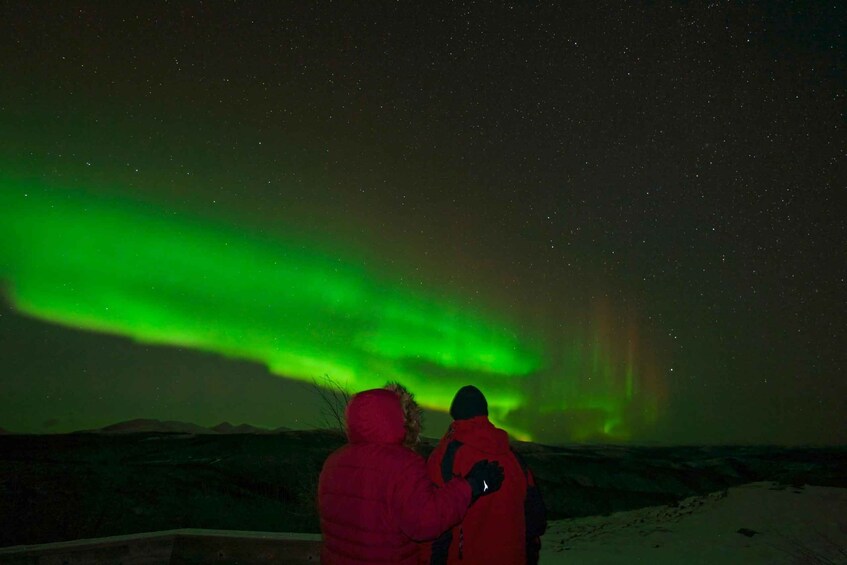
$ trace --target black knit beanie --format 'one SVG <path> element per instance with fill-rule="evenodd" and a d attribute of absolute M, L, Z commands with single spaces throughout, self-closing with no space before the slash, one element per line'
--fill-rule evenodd
<path fill-rule="evenodd" d="M 488 408 L 486 398 L 479 389 L 472 385 L 466 385 L 457 392 L 452 402 L 450 409 L 450 415 L 455 420 L 469 419 L 477 416 L 488 415 Z"/>

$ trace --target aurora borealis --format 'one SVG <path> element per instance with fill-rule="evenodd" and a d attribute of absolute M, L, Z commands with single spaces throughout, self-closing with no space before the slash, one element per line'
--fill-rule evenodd
<path fill-rule="evenodd" d="M 474 383 L 488 395 L 493 420 L 519 438 L 550 442 L 587 441 L 683 443 L 844 443 L 845 350 L 844 215 L 834 196 L 845 178 L 843 9 L 696 7 L 562 7 L 554 3 L 375 8 L 327 5 L 94 4 L 2 5 L 0 130 L 0 428 L 24 432 L 74 431 L 144 417 L 214 424 L 226 420 L 270 427 L 315 425 L 312 380 L 327 376 L 355 391 L 398 379 L 428 408 L 428 435 L 441 435 L 451 397 L 460 386 Z"/>
<path fill-rule="evenodd" d="M 20 313 L 73 328 L 126 336 L 140 342 L 186 347 L 261 363 L 274 375 L 311 382 L 324 374 L 351 391 L 381 386 L 388 379 L 398 379 L 414 389 L 423 405 L 434 410 L 449 405 L 454 390 L 470 375 L 487 390 L 493 418 L 501 420 L 529 401 L 522 381 L 555 380 L 554 370 L 566 384 L 577 374 L 593 376 L 599 383 L 584 390 L 557 385 L 539 409 L 553 411 L 571 406 L 594 411 L 594 417 L 574 428 L 573 434 L 626 436 L 622 408 L 635 400 L 642 375 L 635 370 L 634 336 L 628 336 L 629 349 L 620 368 L 611 360 L 612 348 L 597 335 L 590 344 L 573 346 L 552 369 L 550 356 L 524 334 L 523 339 L 494 317 L 463 310 L 458 300 L 431 296 L 420 290 L 407 288 L 356 259 L 333 255 L 304 243 L 267 239 L 256 233 L 173 214 L 134 202 L 106 199 L 65 188 L 44 187 L 6 181 L 0 206 L 3 244 L 0 262 L 12 304 Z M 532 437 L 513 425 L 511 430 L 520 437 Z M 655 418 L 655 401 L 648 415 Z"/>
<path fill-rule="evenodd" d="M 382 281 L 361 264 L 289 242 L 265 241 L 250 234 L 197 222 L 195 218 L 173 219 L 167 213 L 130 204 L 118 205 L 64 190 L 47 191 L 6 183 L 3 203 L 4 279 L 9 280 L 12 304 L 22 313 L 77 328 L 128 336 L 143 342 L 184 346 L 264 363 L 274 374 L 307 380 L 327 374 L 352 391 L 381 386 L 388 374 L 411 383 L 431 407 L 451 401 L 445 386 L 428 385 L 424 366 L 434 366 L 458 376 L 465 370 L 486 375 L 496 407 L 513 408 L 520 398 L 497 380 L 523 377 L 540 369 L 540 356 L 493 320 L 460 311 L 457 306 Z"/>

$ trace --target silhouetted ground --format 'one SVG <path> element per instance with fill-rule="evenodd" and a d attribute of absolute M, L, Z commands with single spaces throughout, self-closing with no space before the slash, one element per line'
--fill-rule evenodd
<path fill-rule="evenodd" d="M 807 484 L 820 486 L 847 487 L 847 447 L 823 448 L 786 448 L 766 446 L 734 447 L 645 447 L 599 446 L 550 447 L 531 444 L 517 444 L 516 449 L 522 453 L 536 476 L 546 504 L 553 519 L 609 514 L 614 512 L 664 504 L 673 505 L 687 497 L 711 493 L 751 482 L 772 481 L 782 484 L 800 486 Z"/>
<path fill-rule="evenodd" d="M 315 496 L 318 473 L 327 455 L 345 441 L 339 434 L 327 431 L 288 431 L 271 435 L 251 434 L 208 435 L 152 433 L 125 434 L 3 435 L 0 439 L 0 546 L 38 543 L 183 528 L 302 532 L 319 532 Z M 847 487 L 847 448 L 789 449 L 770 447 L 685 447 L 663 448 L 600 446 L 555 447 L 520 443 L 516 445 L 536 475 L 552 519 L 605 514 L 623 510 L 674 503 L 694 495 L 700 495 L 755 481 Z M 434 446 L 429 441 L 420 449 L 426 456 Z"/>

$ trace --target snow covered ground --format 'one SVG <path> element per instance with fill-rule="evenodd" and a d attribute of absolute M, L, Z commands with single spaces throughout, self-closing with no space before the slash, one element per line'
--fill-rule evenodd
<path fill-rule="evenodd" d="M 585 517 L 551 522 L 543 539 L 541 563 L 597 564 L 638 563 L 662 564 L 847 563 L 847 489 L 814 486 L 794 487 L 763 482 L 749 484 L 705 496 L 688 498 L 675 506 L 651 507 L 604 516 Z"/>

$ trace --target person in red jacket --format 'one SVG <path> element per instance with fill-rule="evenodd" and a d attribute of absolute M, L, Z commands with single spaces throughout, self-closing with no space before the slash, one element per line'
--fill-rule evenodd
<path fill-rule="evenodd" d="M 323 541 L 320 561 L 325 564 L 352 564 L 371 563 L 416 564 L 419 559 L 419 542 L 435 538 L 461 520 L 470 504 L 498 489 L 503 479 L 503 469 L 495 462 L 480 460 L 461 477 L 445 482 L 440 489 L 428 479 L 424 458 L 402 444 L 406 436 L 403 408 L 398 394 L 392 390 L 374 389 L 356 394 L 350 401 L 345 412 L 348 443 L 331 454 L 325 462 L 319 478 L 318 503 Z"/>
<path fill-rule="evenodd" d="M 499 564 L 518 565 L 537 562 L 541 536 L 546 528 L 546 511 L 531 473 L 518 455 L 511 450 L 508 434 L 489 422 L 487 402 L 482 392 L 474 386 L 469 385 L 459 389 L 449 409 L 454 421 L 428 459 L 429 477 L 438 484 L 449 484 L 452 476 L 465 474 L 478 459 L 496 459 L 503 466 L 505 478 L 497 493 L 479 500 L 470 508 L 462 522 L 430 544 L 425 544 L 421 560 L 428 563 L 460 563 L 466 565 L 480 564 L 493 565 Z"/>

